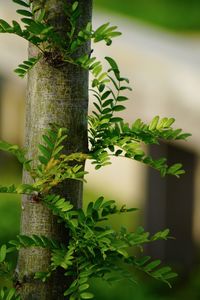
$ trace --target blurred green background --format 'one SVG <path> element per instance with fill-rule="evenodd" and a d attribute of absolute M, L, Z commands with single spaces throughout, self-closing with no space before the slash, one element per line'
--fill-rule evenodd
<path fill-rule="evenodd" d="M 95 10 L 103 11 L 109 14 L 110 12 L 118 14 L 122 17 L 139 20 L 148 24 L 183 33 L 194 33 L 198 34 L 200 31 L 200 0 L 184 0 L 180 1 L 176 0 L 123 0 L 94 0 L 94 6 Z M 173 289 L 164 286 L 147 278 L 140 277 L 140 274 L 133 274 L 138 282 L 133 287 L 126 281 L 110 286 L 98 280 L 92 282 L 92 288 L 96 294 L 95 300 L 163 300 L 167 299 L 174 300 L 185 300 L 189 298 L 192 300 L 196 300 L 200 299 L 200 287 L 199 282 L 200 276 L 200 272 L 197 267 L 192 274 L 188 274 L 187 279 L 176 283 Z M 2 244 L 13 238 L 19 232 L 20 222 L 20 198 L 16 196 L 0 195 L 0 240 Z M 21 169 L 18 163 L 9 156 L 0 154 L 0 183 L 3 184 L 19 183 L 21 180 Z M 122 224 L 126 226 L 130 229 L 134 229 L 137 224 L 141 223 L 140 218 L 140 211 L 136 213 L 111 220 L 113 226 L 116 227 Z M 84 206 L 89 201 L 93 200 L 100 195 L 96 191 L 86 190 L 84 197 Z"/>
<path fill-rule="evenodd" d="M 94 0 L 95 8 L 109 11 L 117 13 L 125 16 L 131 18 L 137 19 L 154 25 L 173 30 L 182 31 L 200 31 L 200 1 L 198 0 L 138 0 L 123 0 L 125 1 L 117 0 Z"/>

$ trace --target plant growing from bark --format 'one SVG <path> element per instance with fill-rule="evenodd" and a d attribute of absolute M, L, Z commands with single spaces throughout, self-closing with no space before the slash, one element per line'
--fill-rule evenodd
<path fill-rule="evenodd" d="M 169 230 L 165 229 L 151 236 L 140 227 L 134 232 L 129 232 L 123 226 L 118 232 L 103 223 L 110 215 L 131 212 L 135 208 L 117 207 L 114 200 L 106 200 L 102 197 L 89 203 L 86 210 L 82 210 L 82 184 L 85 179 L 84 163 L 86 159 L 90 159 L 97 169 L 110 164 L 110 156 L 121 156 L 139 161 L 160 171 L 162 176 L 169 175 L 179 176 L 184 173 L 180 162 L 169 167 L 165 158 L 154 159 L 145 153 L 142 144 L 159 144 L 159 140 L 174 140 L 185 139 L 190 135 L 179 129 L 173 129 L 174 118 L 155 118 L 147 125 L 139 119 L 129 125 L 118 114 L 125 109 L 124 104 L 128 99 L 123 92 L 131 89 L 127 78 L 122 77 L 118 65 L 112 57 L 105 57 L 109 69 L 104 70 L 102 63 L 92 56 L 89 42 L 105 42 L 109 47 L 113 38 L 120 35 L 116 27 L 107 23 L 94 30 L 91 23 L 91 1 L 64 1 L 60 0 L 36 1 L 12 0 L 21 6 L 16 12 L 22 16 L 20 24 L 14 20 L 11 25 L 4 20 L 0 20 L 0 32 L 16 34 L 29 42 L 29 58 L 19 65 L 15 71 L 22 78 L 28 72 L 27 118 L 26 125 L 27 129 L 25 150 L 0 140 L 0 150 L 9 152 L 16 156 L 25 171 L 22 185 L 0 186 L 0 193 L 15 193 L 24 195 L 22 203 L 22 229 L 20 235 L 6 245 L 0 247 L 0 276 L 13 281 L 13 288 L 4 287 L 0 292 L 0 296 L 2 300 L 27 299 L 89 299 L 95 297 L 90 291 L 90 278 L 99 277 L 111 282 L 125 277 L 131 281 L 135 281 L 125 266 L 131 266 L 144 272 L 153 277 L 170 285 L 169 280 L 177 275 L 168 267 L 160 265 L 160 260 L 152 261 L 149 256 L 130 254 L 129 248 L 138 248 L 142 250 L 144 244 L 157 240 L 169 238 Z M 92 74 L 91 90 L 95 98 L 94 105 L 95 109 L 91 116 L 87 117 L 88 71 Z M 12 251 L 19 251 L 19 258 L 15 273 L 7 258 Z M 87 122 L 89 127 L 87 138 Z"/>

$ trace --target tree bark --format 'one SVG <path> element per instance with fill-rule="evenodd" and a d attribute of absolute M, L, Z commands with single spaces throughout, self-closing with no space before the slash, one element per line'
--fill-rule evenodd
<path fill-rule="evenodd" d="M 75 152 L 87 152 L 87 122 L 88 100 L 88 72 L 72 64 L 66 64 L 61 67 L 53 67 L 44 57 L 32 70 L 28 77 L 26 112 L 26 132 L 25 143 L 28 150 L 28 157 L 36 159 L 38 151 L 37 146 L 41 141 L 41 136 L 45 129 L 49 127 L 49 123 L 55 123 L 68 129 L 68 137 L 65 149 L 68 153 Z M 63 292 L 67 284 L 62 272 L 57 272 L 53 278 L 46 283 L 42 283 L 33 279 L 34 273 L 47 271 L 50 261 L 50 252 L 46 249 L 36 248 L 20 249 L 17 271 L 17 280 L 19 284 L 21 297 L 24 300 L 53 300 L 64 299 Z M 29 235 L 33 234 L 56 238 L 58 240 L 67 241 L 66 232 L 62 225 L 57 223 L 56 219 L 48 209 L 41 203 L 36 202 L 29 197 L 23 197 L 22 204 L 21 234 Z M 63 8 L 65 0 L 33 0 L 33 4 L 40 4 L 45 8 L 50 24 L 56 26 L 59 33 L 66 36 L 68 26 Z M 81 207 L 82 203 L 82 182 L 70 180 L 64 186 L 63 195 L 77 207 Z M 91 20 L 92 0 L 79 0 L 79 5 L 81 12 L 79 26 L 80 29 Z M 38 50 L 29 44 L 29 57 L 35 56 Z M 32 180 L 28 176 L 24 171 L 24 182 L 28 183 Z M 90 51 L 90 45 L 85 45 L 83 51 Z"/>

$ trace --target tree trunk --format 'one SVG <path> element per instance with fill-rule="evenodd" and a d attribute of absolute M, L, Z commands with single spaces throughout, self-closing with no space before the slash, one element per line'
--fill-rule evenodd
<path fill-rule="evenodd" d="M 28 81 L 26 111 L 26 146 L 28 149 L 28 155 L 31 159 L 37 157 L 37 146 L 41 139 L 44 129 L 49 127 L 49 123 L 55 123 L 68 129 L 68 140 L 65 148 L 68 153 L 81 151 L 87 153 L 87 122 L 88 100 L 88 72 L 78 67 L 71 64 L 66 64 L 61 67 L 53 67 L 44 58 L 33 68 L 28 77 Z M 53 300 L 64 299 L 63 294 L 63 290 L 67 284 L 62 272 L 59 272 L 45 284 L 33 279 L 34 272 L 47 271 L 50 261 L 50 252 L 46 249 L 36 248 L 20 249 L 17 272 L 17 280 L 21 287 L 20 293 L 23 300 Z M 67 241 L 66 233 L 62 225 L 57 223 L 56 219 L 52 214 L 42 203 L 38 203 L 27 197 L 24 197 L 22 203 L 21 234 L 29 235 L 33 234 L 56 238 L 58 240 Z M 50 23 L 58 28 L 61 34 L 66 35 L 68 27 L 63 8 L 65 0 L 33 0 L 33 5 L 40 3 L 45 9 Z M 81 207 L 82 203 L 82 183 L 78 181 L 68 181 L 64 187 L 63 195 L 77 207 Z M 81 12 L 79 26 L 80 29 L 91 20 L 92 0 L 79 0 L 79 5 Z M 29 47 L 29 56 L 31 57 L 37 54 L 37 49 L 31 45 Z M 24 173 L 24 182 L 29 183 L 30 179 L 26 173 Z M 90 51 L 90 45 L 85 45 L 83 51 Z"/>

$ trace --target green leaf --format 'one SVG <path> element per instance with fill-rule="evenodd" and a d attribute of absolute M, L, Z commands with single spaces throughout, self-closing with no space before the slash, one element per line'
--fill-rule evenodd
<path fill-rule="evenodd" d="M 89 288 L 89 284 L 85 283 L 85 284 L 80 285 L 79 289 L 81 292 Z"/>
<path fill-rule="evenodd" d="M 94 298 L 94 295 L 91 293 L 81 293 L 80 295 L 81 299 L 90 299 Z"/>
<path fill-rule="evenodd" d="M 113 104 L 113 99 L 109 99 L 105 101 L 102 105 L 102 107 L 105 107 L 111 104 L 112 102 Z"/>
<path fill-rule="evenodd" d="M 43 139 L 50 149 L 53 149 L 54 148 L 54 144 L 47 135 L 42 135 L 42 137 Z"/>
<path fill-rule="evenodd" d="M 118 156 L 122 154 L 124 152 L 122 150 L 118 149 L 115 153 L 116 156 Z"/>
<path fill-rule="evenodd" d="M 121 111 L 126 109 L 126 107 L 122 105 L 117 105 L 113 107 L 113 111 Z"/>
<path fill-rule="evenodd" d="M 101 100 L 105 100 L 111 93 L 111 91 L 107 91 L 101 96 Z"/>
<path fill-rule="evenodd" d="M 78 1 L 75 1 L 72 6 L 72 11 L 75 11 L 77 8 L 79 4 Z"/>
<path fill-rule="evenodd" d="M 40 151 L 44 156 L 46 158 L 49 160 L 50 160 L 51 156 L 51 155 L 47 148 L 41 144 L 39 144 L 38 147 Z"/>
<path fill-rule="evenodd" d="M 119 73 L 119 69 L 117 64 L 113 58 L 109 57 L 105 57 L 105 58 L 110 65 L 113 71 Z"/>
<path fill-rule="evenodd" d="M 99 92 L 102 93 L 105 88 L 105 84 L 100 84 L 98 88 Z"/>
<path fill-rule="evenodd" d="M 99 197 L 94 203 L 93 208 L 97 210 L 100 208 L 104 200 L 104 197 Z"/>
<path fill-rule="evenodd" d="M 153 130 L 156 129 L 158 123 L 160 118 L 158 117 L 160 116 L 155 116 L 149 125 L 149 130 Z"/>
<path fill-rule="evenodd" d="M 184 133 L 179 135 L 175 138 L 178 140 L 183 139 L 181 140 L 186 140 L 187 138 L 191 136 L 191 134 L 189 133 Z"/>
<path fill-rule="evenodd" d="M 146 272 L 150 272 L 151 271 L 159 265 L 160 265 L 161 261 L 159 260 L 154 260 L 156 261 L 151 262 L 147 265 L 144 267 L 144 271 Z"/>
<path fill-rule="evenodd" d="M 41 57 L 41 55 L 36 56 L 38 57 L 32 57 L 27 60 L 28 61 L 23 61 L 23 63 L 19 65 L 17 69 L 14 70 L 14 72 L 16 72 L 19 76 L 23 78 L 27 73 L 28 72 L 35 66 L 40 59 Z"/>
<path fill-rule="evenodd" d="M 128 86 L 122 86 L 118 89 L 121 91 L 122 90 L 127 90 L 132 91 L 132 88 Z"/>
<path fill-rule="evenodd" d="M 89 217 L 92 213 L 93 207 L 93 202 L 90 202 L 87 207 L 87 214 Z"/>
<path fill-rule="evenodd" d="M 110 229 L 106 230 L 105 230 L 97 236 L 99 237 L 97 238 L 100 238 L 105 237 L 105 236 L 114 234 L 114 230 Z"/>
<path fill-rule="evenodd" d="M 24 16 L 33 17 L 33 15 L 30 11 L 24 10 L 17 10 L 17 13 Z"/>
<path fill-rule="evenodd" d="M 104 109 L 103 109 L 101 113 L 104 115 L 109 113 L 113 110 L 110 108 L 106 108 Z"/>
<path fill-rule="evenodd" d="M 166 121 L 165 126 L 166 127 L 170 127 L 175 121 L 175 119 L 174 118 L 170 118 Z"/>
<path fill-rule="evenodd" d="M 134 261 L 135 264 L 141 266 L 145 265 L 151 258 L 150 256 L 146 256 L 139 258 Z"/>
<path fill-rule="evenodd" d="M 167 174 L 175 175 L 175 176 L 179 177 L 179 175 L 186 173 L 184 172 L 186 171 L 182 170 L 182 164 L 178 163 L 176 164 L 175 164 L 169 167 L 167 171 Z"/>
<path fill-rule="evenodd" d="M 174 278 L 178 276 L 178 274 L 174 272 L 171 272 L 171 273 L 164 275 L 164 279 L 166 280 Z"/>
<path fill-rule="evenodd" d="M 163 267 L 157 270 L 152 273 L 152 276 L 157 277 L 159 277 L 167 273 L 171 272 L 171 268 L 167 266 L 165 267 Z"/>
<path fill-rule="evenodd" d="M 59 146 L 54 150 L 52 154 L 53 154 L 53 157 L 55 157 L 59 154 L 60 154 L 64 147 L 65 146 L 61 145 Z"/>
<path fill-rule="evenodd" d="M 94 34 L 94 35 L 98 35 L 103 34 L 104 30 L 108 27 L 110 23 L 109 22 L 102 25 L 97 29 L 96 30 Z"/>
<path fill-rule="evenodd" d="M 22 34 L 22 30 L 19 23 L 15 21 L 12 21 L 13 27 L 14 32 L 19 35 L 21 36 Z"/>
<path fill-rule="evenodd" d="M 38 156 L 38 159 L 41 164 L 47 165 L 49 161 L 49 160 L 42 156 Z"/>
<path fill-rule="evenodd" d="M 30 7 L 30 6 L 27 2 L 20 0 L 12 0 L 13 2 L 25 7 Z"/>
<path fill-rule="evenodd" d="M 6 257 L 7 249 L 6 245 L 2 245 L 0 249 L 0 263 L 4 262 L 4 261 Z"/>
<path fill-rule="evenodd" d="M 7 296 L 5 300 L 11 300 L 12 299 L 16 292 L 17 291 L 13 288 L 12 287 L 9 291 Z"/>
<path fill-rule="evenodd" d="M 0 20 L 0 26 L 7 32 L 12 32 L 12 28 L 5 20 L 1 19 Z"/>
<path fill-rule="evenodd" d="M 122 101 L 120 102 L 128 100 L 128 98 L 124 96 L 118 96 L 117 99 L 117 101 Z"/>
<path fill-rule="evenodd" d="M 158 232 L 152 236 L 151 240 L 155 240 L 162 239 L 166 240 L 169 236 L 170 229 L 169 231 L 169 229 L 165 229 L 165 230 Z"/>
<path fill-rule="evenodd" d="M 137 208 L 128 208 L 127 207 L 126 212 L 131 212 L 140 210 Z"/>
<path fill-rule="evenodd" d="M 94 102 L 95 103 L 93 103 L 96 108 L 99 112 L 100 113 L 101 113 L 101 109 L 99 105 L 98 104 Z"/>
<path fill-rule="evenodd" d="M 15 185 L 7 186 L 9 187 L 5 186 L 1 186 L 0 184 L 0 193 L 17 193 L 16 188 L 16 186 Z"/>
<path fill-rule="evenodd" d="M 123 257 L 128 258 L 129 256 L 126 250 L 124 249 L 117 249 L 117 252 L 123 256 Z"/>
<path fill-rule="evenodd" d="M 114 117 L 109 120 L 113 123 L 115 123 L 120 122 L 124 120 L 120 117 Z"/>
<path fill-rule="evenodd" d="M 167 170 L 171 173 L 174 173 L 181 168 L 182 168 L 182 164 L 178 163 L 177 163 L 173 165 Z"/>

